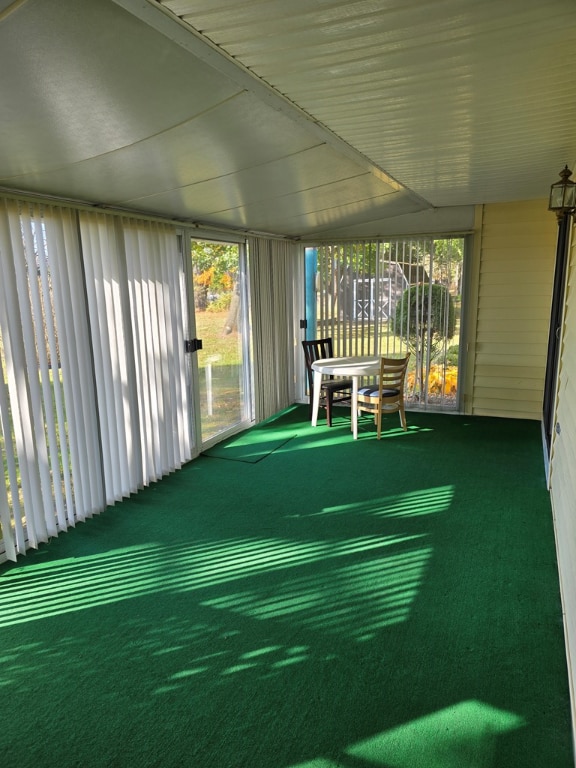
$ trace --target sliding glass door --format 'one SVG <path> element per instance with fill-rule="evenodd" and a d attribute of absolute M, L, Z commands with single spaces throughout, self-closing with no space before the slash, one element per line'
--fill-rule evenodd
<path fill-rule="evenodd" d="M 410 408 L 455 410 L 459 408 L 460 325 L 464 248 L 464 238 L 411 238 L 389 240 L 352 242 L 326 245 L 308 250 L 308 287 L 309 338 L 332 336 L 336 355 L 398 355 L 410 352 L 411 357 L 407 383 L 407 397 Z"/>
<path fill-rule="evenodd" d="M 195 350 L 195 360 L 193 366 L 198 442 L 203 448 L 250 422 L 252 418 L 245 269 L 245 247 L 243 243 L 201 240 L 191 240 L 191 257 L 194 291 L 195 335 L 192 345 Z"/>

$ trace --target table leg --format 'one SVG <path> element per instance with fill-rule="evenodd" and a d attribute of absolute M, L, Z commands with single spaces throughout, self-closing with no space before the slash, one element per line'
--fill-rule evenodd
<path fill-rule="evenodd" d="M 358 433 L 358 412 L 357 405 L 358 383 L 358 376 L 353 376 L 352 378 L 353 384 L 352 393 L 351 414 L 351 418 L 353 435 L 353 439 L 357 439 Z"/>
<path fill-rule="evenodd" d="M 313 381 L 313 400 L 312 419 L 311 424 L 314 428 L 317 424 L 317 421 L 320 399 L 322 379 L 322 373 L 314 370 Z"/>

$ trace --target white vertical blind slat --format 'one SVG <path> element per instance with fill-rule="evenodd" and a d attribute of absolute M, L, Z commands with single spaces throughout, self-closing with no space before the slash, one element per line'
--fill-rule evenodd
<path fill-rule="evenodd" d="M 156 479 L 162 475 L 163 461 L 163 434 L 161 430 L 153 428 L 164 422 L 164 397 L 160 367 L 161 361 L 157 353 L 160 347 L 158 325 L 158 304 L 155 265 L 148 248 L 141 243 L 140 235 L 137 231 L 137 246 L 143 257 L 144 274 L 146 290 L 147 309 L 146 326 L 146 357 L 149 375 L 148 385 L 152 394 L 151 405 L 153 432 L 152 436 L 153 456 L 152 477 Z"/>
<path fill-rule="evenodd" d="M 182 466 L 180 457 L 182 452 L 181 439 L 183 420 L 178 418 L 179 409 L 178 404 L 183 401 L 182 383 L 185 372 L 185 361 L 183 355 L 183 331 L 184 325 L 182 313 L 183 307 L 180 294 L 181 272 L 180 263 L 170 256 L 170 251 L 173 250 L 172 238 L 169 243 L 170 249 L 166 240 L 162 233 L 158 233 L 158 246 L 160 257 L 160 262 L 163 266 L 164 304 L 165 315 L 167 370 L 164 378 L 170 394 L 170 421 L 169 430 L 170 464 L 172 468 Z"/>
<path fill-rule="evenodd" d="M 167 304 L 167 278 L 162 260 L 159 256 L 159 243 L 155 233 L 149 232 L 147 239 L 150 245 L 154 244 L 154 250 L 150 254 L 150 261 L 153 266 L 155 278 L 155 292 L 157 313 L 155 327 L 155 349 L 159 352 L 155 356 L 159 390 L 162 394 L 162 422 L 163 428 L 160 432 L 161 438 L 161 461 L 160 470 L 163 475 L 174 466 L 173 443 L 171 432 L 171 409 L 170 389 L 168 383 L 170 378 L 167 366 L 171 356 L 171 334 L 168 333 L 170 326 L 167 322 L 168 309 Z"/>
<path fill-rule="evenodd" d="M 115 431 L 114 421 L 116 417 L 114 405 L 114 391 L 111 360 L 109 353 L 110 347 L 108 319 L 104 288 L 103 266 L 100 254 L 105 249 L 95 216 L 82 213 L 80 220 L 89 317 L 90 321 L 94 368 L 96 381 L 96 392 L 101 438 L 103 446 L 102 454 L 103 458 L 104 479 L 106 491 L 106 503 L 113 503 L 116 499 L 113 490 L 117 485 L 118 477 L 118 457 L 117 442 L 111 438 Z"/>
<path fill-rule="evenodd" d="M 145 258 L 145 267 L 147 276 L 149 311 L 150 322 L 148 326 L 147 345 L 147 356 L 152 385 L 155 397 L 152 402 L 153 414 L 153 425 L 165 425 L 165 394 L 163 386 L 162 374 L 163 348 L 161 339 L 160 316 L 162 309 L 161 295 L 159 283 L 158 266 L 154 258 L 147 239 L 143 242 L 142 233 L 138 231 L 138 245 Z M 163 428 L 155 428 L 153 436 L 155 450 L 153 472 L 155 478 L 161 477 L 165 470 L 166 464 L 166 436 Z"/>
<path fill-rule="evenodd" d="M 135 364 L 135 375 L 136 397 L 140 407 L 140 428 L 141 432 L 139 466 L 139 480 L 144 485 L 144 478 L 155 479 L 153 445 L 153 424 L 149 370 L 148 368 L 146 334 L 146 323 L 148 316 L 147 292 L 144 278 L 143 259 L 135 238 L 135 232 L 129 228 L 125 229 L 127 263 L 127 275 L 132 315 Z"/>
<path fill-rule="evenodd" d="M 115 418 L 114 423 L 114 442 L 117 447 L 118 471 L 116 482 L 120 490 L 116 498 L 135 492 L 139 488 L 133 480 L 131 470 L 133 445 L 138 436 L 132 432 L 136 427 L 137 416 L 134 412 L 135 403 L 130 391 L 133 378 L 133 353 L 131 347 L 131 332 L 128 301 L 124 291 L 126 284 L 124 241 L 118 219 L 114 218 L 106 228 L 107 248 L 101 253 L 104 263 L 104 290 L 110 349 Z"/>

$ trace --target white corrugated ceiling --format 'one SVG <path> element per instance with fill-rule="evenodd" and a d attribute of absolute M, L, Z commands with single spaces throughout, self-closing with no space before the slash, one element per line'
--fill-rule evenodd
<path fill-rule="evenodd" d="M 571 0 L 430 0 L 348 0 L 162 0 L 0 0 L 0 104 L 0 185 L 4 187 L 147 211 L 212 225 L 306 237 L 379 234 L 394 229 L 465 224 L 475 203 L 543 198 L 563 165 L 576 160 L 576 4 Z"/>

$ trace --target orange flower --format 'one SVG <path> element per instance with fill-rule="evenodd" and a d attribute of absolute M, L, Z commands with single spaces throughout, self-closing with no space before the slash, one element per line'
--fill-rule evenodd
<path fill-rule="evenodd" d="M 434 364 L 430 369 L 428 377 L 428 392 L 431 394 L 444 395 L 453 395 L 457 393 L 458 371 L 457 366 L 448 366 L 445 368 Z M 414 370 L 407 375 L 407 382 L 409 389 L 415 388 L 416 374 Z"/>

